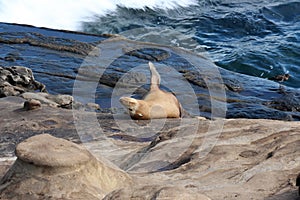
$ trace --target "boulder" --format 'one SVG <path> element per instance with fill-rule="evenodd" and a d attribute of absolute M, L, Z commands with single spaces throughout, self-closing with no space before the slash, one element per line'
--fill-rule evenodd
<path fill-rule="evenodd" d="M 41 105 L 40 101 L 32 99 L 31 100 L 25 101 L 24 104 L 24 109 L 27 110 L 33 110 L 37 109 L 41 107 Z"/>
<path fill-rule="evenodd" d="M 30 138 L 17 145 L 16 150 L 17 159 L 13 165 L 5 175 L 0 182 L 0 190 L 1 194 L 0 199 L 60 199 L 101 199 L 107 194 L 114 190 L 130 185 L 131 179 L 126 173 L 115 167 L 107 161 L 102 160 L 98 160 L 89 153 L 84 147 L 66 140 L 54 137 L 48 134 L 41 134 Z"/>

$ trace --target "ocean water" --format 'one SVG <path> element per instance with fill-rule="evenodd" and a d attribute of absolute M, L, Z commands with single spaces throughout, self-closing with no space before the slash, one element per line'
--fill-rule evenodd
<path fill-rule="evenodd" d="M 47 1 L 29 0 L 25 3 L 21 0 L 0 0 L 0 21 L 33 25 L 58 29 L 75 30 L 91 33 L 110 33 L 123 35 L 131 39 L 182 47 L 189 50 L 205 54 L 220 67 L 236 72 L 262 78 L 268 79 L 280 74 L 290 73 L 290 79 L 281 84 L 295 88 L 299 88 L 300 84 L 300 1 L 290 0 L 208 0 L 183 0 L 179 1 L 171 0 L 152 0 L 148 1 L 128 0 L 92 0 L 60 1 L 52 0 Z"/>

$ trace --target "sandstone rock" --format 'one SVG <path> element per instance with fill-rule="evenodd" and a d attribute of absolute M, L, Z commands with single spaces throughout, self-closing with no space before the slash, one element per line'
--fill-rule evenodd
<path fill-rule="evenodd" d="M 18 158 L 16 161 L 0 182 L 1 198 L 12 199 L 69 199 L 101 199 L 108 193 L 119 188 L 130 185 L 131 179 L 127 174 L 112 165 L 106 161 L 98 160 L 91 155 L 85 148 L 81 146 L 63 139 L 56 138 L 47 134 L 41 134 L 30 138 L 19 144 L 16 149 L 16 154 Z"/>
<path fill-rule="evenodd" d="M 43 103 L 43 104 L 47 104 L 54 107 L 70 108 L 72 107 L 72 103 L 74 100 L 74 98 L 72 96 L 68 95 L 53 95 L 46 93 L 39 92 L 35 93 L 31 92 L 28 92 L 21 94 L 21 97 L 28 100 L 34 99 L 39 101 Z"/>
<path fill-rule="evenodd" d="M 46 93 L 40 92 L 26 92 L 20 95 L 20 96 L 25 99 L 30 101 L 31 100 L 35 100 L 39 101 L 43 104 L 45 104 L 53 107 L 57 107 L 69 109 L 73 109 L 85 111 L 100 111 L 101 109 L 99 105 L 95 103 L 89 103 L 85 104 L 85 105 L 79 102 L 74 102 L 74 100 L 73 96 L 67 95 L 57 94 L 59 95 L 54 95 Z"/>
<path fill-rule="evenodd" d="M 32 99 L 31 100 L 25 101 L 24 104 L 24 109 L 27 110 L 32 110 L 37 109 L 41 107 L 41 105 L 40 101 Z"/>
<path fill-rule="evenodd" d="M 31 69 L 25 67 L 19 66 L 16 66 L 12 67 L 7 67 L 9 68 L 0 67 L 0 97 L 13 96 L 15 96 L 23 93 L 27 91 L 32 91 L 39 90 L 42 92 L 46 91 L 45 87 L 46 86 L 41 83 L 35 80 Z"/>
<path fill-rule="evenodd" d="M 60 94 L 56 95 L 47 95 L 47 98 L 53 101 L 59 105 L 59 107 L 65 107 L 65 108 L 69 107 L 71 108 L 72 103 L 74 100 L 74 98 L 72 96 L 68 95 L 63 95 Z"/>
<path fill-rule="evenodd" d="M 58 106 L 60 105 L 55 102 L 47 98 L 50 95 L 46 93 L 40 93 L 26 92 L 20 95 L 20 96 L 25 99 L 28 100 L 34 99 L 39 101 L 43 104 L 45 104 L 55 107 L 60 107 Z"/>
<path fill-rule="evenodd" d="M 2 177 L 9 164 L 8 157 L 12 160 L 15 144 L 33 135 L 47 133 L 70 140 L 83 143 L 90 153 L 101 161 L 105 158 L 129 173 L 132 178 L 133 185 L 125 188 L 117 187 L 105 194 L 107 199 L 121 197 L 141 197 L 145 195 L 162 194 L 170 195 L 177 190 L 181 193 L 202 194 L 212 199 L 216 199 L 289 200 L 297 200 L 298 196 L 298 188 L 295 183 L 300 167 L 300 122 L 295 122 L 260 119 L 229 119 L 201 120 L 193 118 L 169 119 L 163 122 L 163 127 L 159 129 L 155 126 L 163 121 L 132 121 L 120 116 L 116 117 L 111 114 L 62 109 L 45 105 L 33 112 L 27 112 L 20 109 L 25 100 L 19 97 L 0 98 L 0 108 L 1 112 L 0 123 L 0 170 Z M 62 173 L 56 176 L 68 180 L 57 194 L 70 189 L 75 183 Z M 0 188 L 12 188 L 10 192 L 15 192 L 12 182 L 16 179 L 9 178 L 6 174 L 7 186 L 1 184 Z M 36 182 L 54 180 L 52 175 L 46 178 L 38 173 Z M 216 137 L 211 149 L 206 152 L 209 143 L 213 141 L 212 135 Z M 81 192 L 72 195 L 73 199 L 81 199 Z M 55 167 L 49 167 L 44 173 L 50 172 Z M 18 159 L 18 163 L 22 162 L 32 166 L 34 165 Z M 88 162 L 79 166 L 90 166 Z M 182 124 L 182 120 L 188 120 L 186 124 Z M 85 174 L 84 168 L 78 172 Z M 97 126 L 93 126 L 93 120 L 96 122 Z M 27 191 L 32 191 L 28 185 Z M 296 182 L 299 186 L 299 177 Z M 75 171 L 70 170 L 71 174 Z"/>

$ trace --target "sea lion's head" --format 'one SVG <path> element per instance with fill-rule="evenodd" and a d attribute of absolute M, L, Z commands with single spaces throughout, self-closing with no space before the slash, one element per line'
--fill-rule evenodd
<path fill-rule="evenodd" d="M 147 105 L 143 100 L 138 100 L 133 98 L 127 97 L 121 97 L 120 100 L 121 104 L 127 109 L 131 117 L 131 118 L 136 119 L 149 119 L 149 109 Z"/>

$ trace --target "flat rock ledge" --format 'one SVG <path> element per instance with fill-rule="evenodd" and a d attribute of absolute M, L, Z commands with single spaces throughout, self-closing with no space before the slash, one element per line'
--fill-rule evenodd
<path fill-rule="evenodd" d="M 107 161 L 98 160 L 89 153 L 85 148 L 81 146 L 63 139 L 54 137 L 48 134 L 41 134 L 36 136 L 31 137 L 17 145 L 16 150 L 17 159 L 5 175 L 0 182 L 0 189 L 1 195 L 0 199 L 59 199 L 100 199 L 113 190 L 129 186 L 132 180 L 125 172 L 115 167 Z"/>
<path fill-rule="evenodd" d="M 0 182 L 0 199 L 103 199 L 107 200 L 118 199 L 146 200 L 165 199 L 192 199 L 233 200 L 237 199 L 266 200 L 299 200 L 298 190 L 300 185 L 300 136 L 300 122 L 283 121 L 260 119 L 223 119 L 224 125 L 219 129 L 219 119 L 213 120 L 203 120 L 183 118 L 187 124 L 182 124 L 180 119 L 166 119 L 163 129 L 157 131 L 155 125 L 151 126 L 148 121 L 138 121 L 136 130 L 132 128 L 130 119 L 122 118 L 115 119 L 112 114 L 65 109 L 44 104 L 39 109 L 29 110 L 22 109 L 25 100 L 20 97 L 11 97 L 0 98 L 0 108 L 1 112 L 0 123 L 0 176 L 4 178 Z M 221 131 L 211 151 L 206 156 L 203 146 L 210 138 L 216 134 L 214 127 Z M 97 123 L 102 128 L 92 126 L 92 119 L 97 119 Z M 48 136 L 42 140 L 38 139 L 46 133 L 59 138 Z M 71 141 L 81 144 L 76 145 L 67 141 Z M 18 158 L 15 162 L 15 154 Z M 82 145 L 89 150 L 85 150 Z"/>

